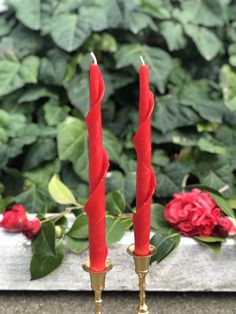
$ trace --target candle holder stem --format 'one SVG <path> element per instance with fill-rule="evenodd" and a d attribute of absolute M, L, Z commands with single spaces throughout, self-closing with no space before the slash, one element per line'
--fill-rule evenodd
<path fill-rule="evenodd" d="M 105 285 L 106 273 L 112 269 L 112 264 L 108 261 L 107 260 L 106 266 L 106 270 L 101 272 L 94 272 L 90 270 L 90 266 L 88 260 L 87 262 L 83 264 L 83 269 L 90 274 L 90 277 L 91 287 L 94 292 L 95 314 L 102 314 L 102 293 L 105 287 Z"/>
<path fill-rule="evenodd" d="M 150 251 L 149 255 L 145 256 L 136 256 L 134 253 L 134 245 L 130 245 L 127 250 L 128 254 L 132 256 L 134 260 L 135 267 L 135 271 L 138 276 L 139 282 L 139 303 L 136 309 L 136 314 L 150 314 L 148 307 L 146 303 L 146 292 L 145 294 L 146 288 L 146 277 L 149 272 L 150 264 L 151 257 L 156 254 L 156 248 L 152 245 L 150 245 Z"/>

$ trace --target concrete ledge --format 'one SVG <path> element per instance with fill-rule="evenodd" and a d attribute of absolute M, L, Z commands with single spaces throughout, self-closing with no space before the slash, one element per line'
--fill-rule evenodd
<path fill-rule="evenodd" d="M 163 262 L 158 265 L 156 263 L 152 265 L 147 284 L 147 290 L 152 291 L 236 291 L 236 246 L 233 240 L 229 239 L 222 247 L 222 253 L 219 258 L 209 249 L 197 243 L 193 239 L 182 238 L 179 247 L 166 258 Z M 78 255 L 68 253 L 61 267 L 53 273 L 43 279 L 30 282 L 29 268 L 31 253 L 30 243 L 23 235 L 8 233 L 0 229 L 0 254 L 1 258 L 0 277 L 0 290 L 54 290 L 85 291 L 90 289 L 88 274 L 83 271 L 81 265 L 83 261 L 87 259 L 88 252 Z M 137 279 L 134 271 L 132 259 L 126 253 L 126 249 L 129 244 L 133 243 L 133 233 L 127 233 L 123 239 L 114 246 L 109 248 L 109 256 L 114 265 L 113 269 L 107 276 L 106 290 L 129 291 L 133 291 L 137 290 Z"/>

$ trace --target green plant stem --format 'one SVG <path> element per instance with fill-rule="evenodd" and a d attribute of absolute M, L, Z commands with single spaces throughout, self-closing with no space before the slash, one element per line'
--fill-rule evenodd
<path fill-rule="evenodd" d="M 80 206 L 75 206 L 67 208 L 62 212 L 60 213 L 49 217 L 41 221 L 41 223 L 45 223 L 49 221 L 52 221 L 56 219 L 57 220 L 63 217 L 68 214 L 71 214 L 72 211 L 76 209 L 81 209 L 84 207 Z"/>

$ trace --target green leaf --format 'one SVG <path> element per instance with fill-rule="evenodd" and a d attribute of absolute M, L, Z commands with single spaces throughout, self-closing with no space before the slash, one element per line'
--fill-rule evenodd
<path fill-rule="evenodd" d="M 54 14 L 52 18 L 52 29 L 51 34 L 53 39 L 58 46 L 66 51 L 70 52 L 80 47 L 91 34 L 91 29 L 89 24 L 81 17 L 75 14 L 63 13 L 58 15 Z"/>
<path fill-rule="evenodd" d="M 44 277 L 55 270 L 56 269 L 60 266 L 63 260 L 64 256 L 64 248 L 62 243 L 61 243 L 56 246 L 56 256 L 46 256 L 35 254 L 33 254 L 30 266 L 31 280 L 35 280 Z"/>
<path fill-rule="evenodd" d="M 108 216 L 107 215 L 106 222 L 106 240 L 108 245 L 111 245 L 119 241 L 123 236 L 125 232 L 125 228 L 124 223 L 123 225 L 120 219 L 119 219 Z"/>
<path fill-rule="evenodd" d="M 155 31 L 159 30 L 158 29 L 152 18 L 145 13 L 133 11 L 128 17 L 126 22 L 125 24 L 126 28 L 130 30 L 135 34 L 136 34 L 141 31 L 140 30 L 144 29 L 149 28 Z"/>
<path fill-rule="evenodd" d="M 159 232 L 163 233 L 167 233 L 169 232 L 171 228 L 164 217 L 163 213 L 164 209 L 164 207 L 160 204 L 153 204 L 151 210 L 151 227 Z"/>
<path fill-rule="evenodd" d="M 160 171 L 159 170 L 157 175 L 158 181 L 158 186 L 155 193 L 157 197 L 163 197 L 170 196 L 174 193 L 178 193 L 181 192 L 181 186 L 185 176 L 188 174 L 187 169 L 184 168 L 178 161 L 170 163 Z"/>
<path fill-rule="evenodd" d="M 210 243 L 218 242 L 225 243 L 226 241 L 226 239 L 224 238 L 212 236 L 206 237 L 201 237 L 195 236 L 194 238 L 198 240 L 203 242 Z"/>
<path fill-rule="evenodd" d="M 172 51 L 183 49 L 186 45 L 186 40 L 183 31 L 182 26 L 178 23 L 171 21 L 165 21 L 161 23 L 161 33 L 164 37 L 167 42 L 169 50 Z"/>
<path fill-rule="evenodd" d="M 67 161 L 71 161 L 74 169 L 77 174 L 85 180 L 88 181 L 88 148 L 87 133 L 87 129 L 85 124 L 82 120 L 72 117 L 68 117 L 65 121 L 58 126 L 58 152 L 60 160 Z"/>
<path fill-rule="evenodd" d="M 42 223 L 40 232 L 32 241 L 32 250 L 33 254 L 44 256 L 54 256 L 56 255 L 55 236 L 55 227 L 53 223 L 49 221 L 47 222 Z"/>
<path fill-rule="evenodd" d="M 20 0 L 7 0 L 7 4 L 16 11 L 16 16 L 19 20 L 21 22 L 26 26 L 34 30 L 39 30 L 41 25 L 40 18 L 40 10 L 41 0 L 33 0 L 35 1 L 28 0 L 24 0 L 23 2 Z"/>
<path fill-rule="evenodd" d="M 44 113 L 45 119 L 48 125 L 51 126 L 55 126 L 57 125 L 66 119 L 67 116 L 70 109 L 68 106 L 60 106 L 57 99 L 50 99 L 44 106 Z"/>
<path fill-rule="evenodd" d="M 197 239 L 196 237 L 196 240 L 200 243 L 204 245 L 213 250 L 216 255 L 219 256 L 221 252 L 222 241 L 214 242 L 216 241 L 211 242 L 213 241 L 205 241 L 201 240 L 205 238 L 203 238 Z"/>
<path fill-rule="evenodd" d="M 118 215 L 124 212 L 126 205 L 124 197 L 120 192 L 121 191 L 113 191 L 109 193 L 108 193 L 106 197 L 106 210 L 112 215 Z"/>
<path fill-rule="evenodd" d="M 42 58 L 41 61 L 40 67 L 39 80 L 46 84 L 59 85 L 61 85 L 64 79 L 67 72 L 68 55 L 60 50 L 55 48 L 48 51 L 46 57 Z"/>
<path fill-rule="evenodd" d="M 40 139 L 35 142 L 30 148 L 25 156 L 24 167 L 23 165 L 24 170 L 29 170 L 35 168 L 40 165 L 40 163 L 47 161 L 52 160 L 56 157 L 56 145 L 54 140 L 49 138 L 47 139 L 48 138 L 44 139 Z"/>
<path fill-rule="evenodd" d="M 222 197 L 220 195 L 213 193 L 211 193 L 211 195 L 214 199 L 222 211 L 228 216 L 232 218 L 235 218 L 235 215 L 233 210 L 230 206 L 228 202 Z"/>
<path fill-rule="evenodd" d="M 150 80 L 160 91 L 162 93 L 164 92 L 166 83 L 171 72 L 174 66 L 173 61 L 169 54 L 162 50 L 161 49 L 134 43 L 136 44 L 125 44 L 121 46 L 115 55 L 116 60 L 117 64 L 116 65 L 118 69 L 131 65 L 135 67 L 136 71 L 138 72 L 140 64 L 139 59 L 140 55 L 142 55 L 145 61 L 145 63 L 149 65 L 150 69 Z"/>
<path fill-rule="evenodd" d="M 127 203 L 131 203 L 133 200 L 135 196 L 136 188 L 136 173 L 134 172 L 127 172 L 124 177 L 124 175 L 119 171 L 113 171 L 109 172 L 106 178 L 106 181 L 107 191 L 110 192 L 114 190 L 120 190 L 120 191 L 125 197 L 125 199 Z"/>
<path fill-rule="evenodd" d="M 121 222 L 124 226 L 125 228 L 125 230 L 129 230 L 133 225 L 133 221 L 132 218 L 123 218 L 122 217 Z"/>
<path fill-rule="evenodd" d="M 236 73 L 232 71 L 232 70 L 229 65 L 223 65 L 223 66 L 220 71 L 220 83 L 222 90 L 224 99 L 224 103 L 230 110 L 235 112 L 236 110 L 236 87 L 234 83 L 236 79 Z"/>
<path fill-rule="evenodd" d="M 49 196 L 46 189 L 42 186 L 38 185 L 39 186 L 34 185 L 33 186 L 29 188 L 17 195 L 13 200 L 17 203 L 21 203 L 26 207 L 28 212 L 31 213 L 36 213 L 40 211 L 42 207 L 50 201 Z"/>
<path fill-rule="evenodd" d="M 223 104 L 220 100 L 212 100 L 209 95 L 210 89 L 209 82 L 205 80 L 201 80 L 197 81 L 193 81 L 189 83 L 183 84 L 180 94 L 180 102 L 185 106 L 189 106 L 193 108 L 197 112 L 198 112 L 201 117 L 208 121 L 220 123 L 222 122 L 223 115 L 224 111 Z"/>
<path fill-rule="evenodd" d="M 211 27 L 214 26 L 222 26 L 224 22 L 227 6 L 226 1 L 223 5 L 223 2 L 218 0 L 214 1 L 214 3 L 208 0 L 197 1 L 191 0 L 186 0 L 182 2 L 181 1 L 181 6 L 186 17 L 187 15 L 188 17 L 188 21 L 194 24 L 202 25 Z"/>
<path fill-rule="evenodd" d="M 151 263 L 154 263 L 152 262 L 157 261 L 158 264 L 179 245 L 180 239 L 180 234 L 175 232 L 176 233 L 170 232 L 172 233 L 160 233 L 158 232 L 153 236 L 151 240 L 151 244 L 155 246 L 157 250 L 157 252 L 151 259 Z"/>
<path fill-rule="evenodd" d="M 48 189 L 51 196 L 57 203 L 62 204 L 66 204 L 64 205 L 71 204 L 77 204 L 76 200 L 72 193 L 67 186 L 62 183 L 59 178 L 58 175 L 55 174 L 51 179 L 48 185 Z"/>
<path fill-rule="evenodd" d="M 222 44 L 218 37 L 211 31 L 204 27 L 197 26 L 189 24 L 185 26 L 185 31 L 187 35 L 191 37 L 199 51 L 202 56 L 208 61 L 213 59 L 219 53 L 222 48 Z"/>
<path fill-rule="evenodd" d="M 87 240 L 83 240 L 72 238 L 68 236 L 66 236 L 66 248 L 70 250 L 73 253 L 77 254 L 82 252 L 86 250 L 87 250 L 88 246 L 89 246 L 89 242 Z"/>
<path fill-rule="evenodd" d="M 37 78 L 39 66 L 39 60 L 36 56 L 31 56 L 26 58 L 21 62 L 16 58 L 9 59 L 5 59 L 1 58 L 0 61 L 0 96 L 6 95 L 15 90 L 22 87 L 27 83 L 37 83 Z"/>
<path fill-rule="evenodd" d="M 88 75 L 82 75 L 77 75 L 70 81 L 65 85 L 67 90 L 68 96 L 72 105 L 76 107 L 83 116 L 86 116 L 89 111 L 89 80 Z"/>
<path fill-rule="evenodd" d="M 71 228 L 68 232 L 67 235 L 72 238 L 78 239 L 80 240 L 89 238 L 88 237 L 88 225 L 87 218 L 86 214 L 83 213 L 78 216 L 77 217 L 73 224 Z"/>
<path fill-rule="evenodd" d="M 107 130 L 103 130 L 103 143 L 104 147 L 108 154 L 109 158 L 109 160 L 119 164 L 121 152 L 122 152 L 122 146 L 117 137 L 109 131 Z"/>
<path fill-rule="evenodd" d="M 180 104 L 177 98 L 170 95 L 166 95 L 158 98 L 152 120 L 152 125 L 156 128 L 164 133 L 168 131 L 176 129 L 178 127 L 188 126 L 193 125 L 200 121 L 201 119 L 198 114 L 191 109 Z"/>

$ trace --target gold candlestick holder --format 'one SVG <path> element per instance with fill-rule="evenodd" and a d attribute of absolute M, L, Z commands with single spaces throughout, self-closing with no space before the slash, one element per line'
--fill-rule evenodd
<path fill-rule="evenodd" d="M 82 267 L 83 267 L 84 270 L 90 274 L 90 277 L 91 287 L 94 292 L 95 312 L 93 313 L 98 314 L 102 314 L 102 293 L 105 287 L 105 285 L 106 273 L 110 271 L 112 268 L 113 267 L 110 261 L 108 260 L 107 259 L 106 266 L 106 270 L 101 272 L 94 272 L 90 270 L 90 265 L 89 261 L 85 262 Z"/>
<path fill-rule="evenodd" d="M 139 280 L 139 303 L 136 309 L 136 314 L 150 314 L 148 307 L 146 303 L 146 295 L 145 291 L 146 283 L 146 276 L 149 272 L 150 264 L 151 257 L 156 254 L 157 248 L 152 245 L 150 245 L 149 255 L 147 256 L 136 256 L 134 253 L 134 246 L 133 244 L 129 246 L 127 250 L 128 254 L 132 256 L 134 260 L 135 267 L 135 271 L 138 276 Z"/>

